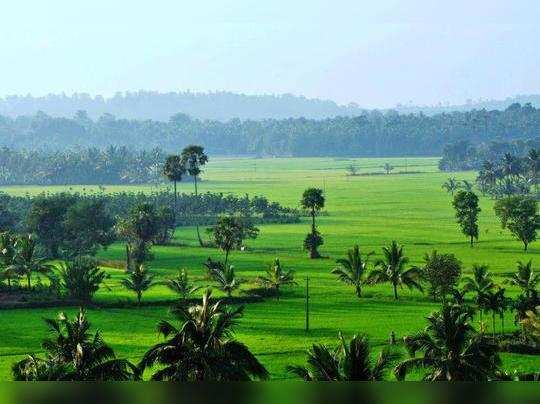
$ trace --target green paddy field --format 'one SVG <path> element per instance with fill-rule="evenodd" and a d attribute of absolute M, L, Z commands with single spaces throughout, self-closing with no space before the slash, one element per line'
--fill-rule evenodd
<path fill-rule="evenodd" d="M 388 339 L 392 330 L 400 337 L 425 327 L 424 317 L 439 306 L 417 292 L 401 291 L 399 301 L 394 301 L 390 285 L 367 287 L 361 300 L 356 297 L 352 288 L 338 282 L 330 272 L 338 258 L 357 242 L 363 251 L 379 254 L 382 246 L 394 240 L 403 244 L 412 264 L 421 264 L 425 253 L 434 250 L 453 253 L 463 261 L 465 272 L 469 272 L 473 263 L 487 263 L 500 283 L 506 274 L 513 271 L 517 260 L 537 260 L 540 249 L 540 243 L 533 243 L 526 254 L 507 231 L 502 231 L 492 209 L 493 201 L 481 197 L 480 240 L 472 249 L 455 222 L 450 196 L 440 187 L 449 174 L 437 172 L 437 158 L 359 159 L 309 158 L 281 159 L 247 159 L 213 159 L 207 166 L 199 191 L 262 195 L 288 206 L 298 207 L 303 189 L 313 186 L 323 188 L 326 196 L 326 215 L 318 218 L 319 229 L 326 240 L 320 251 L 327 258 L 309 261 L 301 243 L 309 228 L 308 218 L 298 225 L 261 225 L 259 239 L 248 241 L 248 250 L 232 252 L 230 259 L 245 282 L 243 289 L 254 287 L 255 279 L 275 257 L 279 257 L 284 265 L 295 270 L 299 285 L 286 289 L 281 299 L 248 304 L 236 334 L 237 338 L 246 343 L 267 367 L 275 379 L 290 378 L 285 369 L 286 365 L 303 363 L 306 349 L 314 342 L 334 344 L 339 330 L 349 337 L 355 333 L 367 333 L 377 352 Z M 102 330 L 105 340 L 114 347 L 118 355 L 137 361 L 148 347 L 158 341 L 155 324 L 169 315 L 165 305 L 152 305 L 139 308 L 89 310 L 89 317 L 94 326 Z M 0 333 L 0 380 L 10 379 L 10 365 L 27 353 L 40 351 L 40 342 L 47 332 L 42 318 L 56 315 L 62 308 L 0 310 L 2 329 Z M 179 228 L 174 236 L 180 246 L 154 247 L 155 260 L 147 265 L 161 278 L 174 276 L 177 270 L 186 267 L 199 285 L 207 285 L 202 264 L 208 257 L 221 258 L 221 251 L 197 247 L 195 228 Z M 120 286 L 123 270 L 108 268 L 111 277 L 95 297 L 98 302 L 117 302 L 134 301 L 134 297 Z M 502 354 L 505 368 L 528 371 L 540 369 L 540 356 Z M 61 191 L 98 192 L 97 187 L 2 187 L 0 191 L 19 195 Z M 304 283 L 310 276 L 311 312 L 311 332 L 304 332 Z M 143 296 L 143 301 L 156 302 L 174 298 L 164 287 L 156 287 Z M 99 254 L 100 259 L 123 260 L 124 245 L 116 244 Z M 105 192 L 132 190 L 152 191 L 156 185 L 142 186 L 105 186 Z M 389 162 L 396 168 L 391 175 L 382 175 L 382 164 Z M 346 167 L 352 164 L 359 167 L 359 176 L 346 176 Z M 459 179 L 475 180 L 474 171 L 453 174 Z M 180 184 L 180 192 L 192 192 L 191 183 Z M 514 326 L 510 312 L 506 320 L 506 331 Z M 510 289 L 510 296 L 518 292 Z"/>

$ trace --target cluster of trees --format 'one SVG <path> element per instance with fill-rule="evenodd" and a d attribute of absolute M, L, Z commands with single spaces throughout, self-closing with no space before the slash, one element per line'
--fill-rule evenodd
<path fill-rule="evenodd" d="M 83 184 L 87 185 L 98 184 L 135 184 L 160 183 L 163 179 L 161 171 L 165 154 L 162 150 L 156 148 L 149 151 L 136 151 L 124 146 L 110 146 L 103 149 L 89 148 L 59 151 L 17 150 L 5 147 L 0 149 L 0 185 L 60 185 Z"/>
<path fill-rule="evenodd" d="M 475 144 L 468 140 L 462 140 L 450 143 L 445 146 L 442 151 L 442 157 L 439 163 L 439 170 L 445 171 L 479 170 L 486 161 L 490 162 L 501 161 L 507 153 L 518 158 L 524 158 L 532 149 L 540 149 L 540 141 L 536 134 L 529 137 L 510 141 L 506 140 L 497 139 L 487 142 L 483 142 Z"/>
<path fill-rule="evenodd" d="M 0 145 L 16 149 L 41 149 L 58 150 L 79 147 L 94 147 L 103 148 L 113 145 L 130 147 L 143 150 L 158 147 L 166 151 L 179 150 L 189 144 L 205 144 L 209 154 L 228 155 L 289 156 L 410 156 L 440 155 L 446 144 L 466 140 L 476 144 L 498 139 L 510 140 L 535 138 L 540 131 L 540 110 L 528 105 L 515 104 L 502 111 L 489 111 L 483 110 L 437 114 L 433 116 L 418 114 L 401 115 L 394 111 L 384 113 L 377 111 L 363 112 L 353 117 L 338 117 L 319 120 L 302 118 L 254 120 L 233 119 L 226 122 L 194 119 L 184 114 L 176 114 L 166 122 L 117 119 L 109 114 L 102 115 L 98 120 L 92 120 L 83 112 L 77 113 L 73 119 L 52 117 L 42 113 L 14 119 L 0 116 Z"/>

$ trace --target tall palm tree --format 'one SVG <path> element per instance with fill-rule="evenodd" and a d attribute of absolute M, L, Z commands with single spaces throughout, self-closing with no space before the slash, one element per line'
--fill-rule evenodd
<path fill-rule="evenodd" d="M 41 273 L 45 274 L 51 271 L 51 266 L 46 263 L 46 259 L 41 257 L 37 256 L 37 246 L 35 241 L 31 235 L 25 235 L 18 238 L 15 245 L 17 250 L 13 267 L 16 272 L 23 276 L 26 276 L 28 289 L 31 289 L 31 278 L 33 273 Z"/>
<path fill-rule="evenodd" d="M 495 320 L 497 313 L 502 319 L 504 315 L 504 311 L 507 307 L 507 299 L 505 296 L 505 289 L 500 287 L 495 290 L 491 290 L 486 294 L 485 301 L 485 309 L 491 312 L 492 324 L 492 331 L 493 339 L 495 339 L 496 329 L 495 324 Z"/>
<path fill-rule="evenodd" d="M 182 269 L 175 278 L 167 279 L 164 283 L 169 289 L 180 296 L 184 300 L 201 288 L 198 286 L 194 286 L 189 280 L 188 273 L 186 269 Z"/>
<path fill-rule="evenodd" d="M 197 145 L 187 145 L 183 150 L 181 154 L 181 160 L 182 164 L 185 168 L 190 176 L 193 178 L 195 194 L 196 198 L 198 195 L 197 180 L 202 171 L 202 167 L 208 162 L 208 156 L 204 152 L 204 147 Z M 197 222 L 196 227 L 198 240 L 201 247 L 203 246 L 203 242 L 200 235 L 199 226 Z"/>
<path fill-rule="evenodd" d="M 294 280 L 294 270 L 284 270 L 278 258 L 276 258 L 266 271 L 266 275 L 258 278 L 261 283 L 267 288 L 275 290 L 277 298 L 279 301 L 280 289 L 281 286 L 292 285 L 298 284 Z"/>
<path fill-rule="evenodd" d="M 186 172 L 186 169 L 182 161 L 181 156 L 175 155 L 171 155 L 167 157 L 167 158 L 163 167 L 163 175 L 167 177 L 168 180 L 173 182 L 174 186 L 174 214 L 175 222 L 176 224 L 177 206 L 177 182 L 181 181 L 183 176 Z"/>
<path fill-rule="evenodd" d="M 317 249 L 323 242 L 322 238 L 316 228 L 315 216 L 320 210 L 324 208 L 325 203 L 325 199 L 323 194 L 323 190 L 316 188 L 307 188 L 302 195 L 301 203 L 301 207 L 309 211 L 312 219 L 311 232 L 305 239 L 304 244 L 309 250 L 310 254 L 310 258 L 320 258 L 320 255 Z"/>
<path fill-rule="evenodd" d="M 42 358 L 32 355 L 14 364 L 12 369 L 15 380 L 53 380 L 76 381 L 115 381 L 137 379 L 138 375 L 136 367 L 126 360 L 116 358 L 114 352 L 104 341 L 99 331 L 92 335 L 89 330 L 90 326 L 84 310 L 80 309 L 79 313 L 73 320 L 69 319 L 65 313 L 60 313 L 57 319 L 45 319 L 46 323 L 53 334 L 53 338 L 43 340 L 42 346 L 46 353 L 46 357 Z"/>
<path fill-rule="evenodd" d="M 540 170 L 540 154 L 537 149 L 532 148 L 529 152 L 527 156 L 527 162 L 530 173 L 533 183 L 535 187 L 535 191 L 538 192 L 538 177 Z"/>
<path fill-rule="evenodd" d="M 540 281 L 540 274 L 535 274 L 534 270 L 532 267 L 532 260 L 529 260 L 526 264 L 518 260 L 517 267 L 517 271 L 509 277 L 508 282 L 512 285 L 520 288 L 525 296 L 529 299 L 536 292 L 536 288 Z"/>
<path fill-rule="evenodd" d="M 403 247 L 393 240 L 389 247 L 383 247 L 383 258 L 378 260 L 375 264 L 375 269 L 369 274 L 369 281 L 373 283 L 384 283 L 388 282 L 392 284 L 395 300 L 399 299 L 397 290 L 398 286 L 404 285 L 411 289 L 423 290 L 420 283 L 421 271 L 419 268 L 413 267 L 407 269 L 406 266 L 410 260 L 403 254 Z"/>
<path fill-rule="evenodd" d="M 482 322 L 482 314 L 485 308 L 486 310 L 487 297 L 492 290 L 494 289 L 495 285 L 491 278 L 491 275 L 488 270 L 488 266 L 486 265 L 473 264 L 473 277 L 468 276 L 463 278 L 463 290 L 465 293 L 472 292 L 475 294 L 475 302 L 480 314 L 480 322 Z"/>
<path fill-rule="evenodd" d="M 395 353 L 392 353 L 387 347 L 382 350 L 375 363 L 372 363 L 371 356 L 371 351 L 369 341 L 366 335 L 355 335 L 348 343 L 344 338 L 340 331 L 339 336 L 339 344 L 336 349 L 332 350 L 322 344 L 314 344 L 308 352 L 307 366 L 287 366 L 288 371 L 298 376 L 306 381 L 380 381 L 384 380 L 386 372 L 394 361 L 400 357 Z"/>
<path fill-rule="evenodd" d="M 361 293 L 362 287 L 365 281 L 369 256 L 373 253 L 368 254 L 364 260 L 361 254 L 358 245 L 355 245 L 352 250 L 349 250 L 346 258 L 335 260 L 338 266 L 331 271 L 332 274 L 337 275 L 338 279 L 347 284 L 354 285 L 357 297 L 361 297 Z"/>
<path fill-rule="evenodd" d="M 398 364 L 395 369 L 395 373 L 398 380 L 403 380 L 409 372 L 415 369 L 425 369 L 425 373 L 423 379 L 427 381 L 486 381 L 496 378 L 501 362 L 497 352 L 497 346 L 489 342 L 485 336 L 476 332 L 470 323 L 472 312 L 468 307 L 444 303 L 440 312 L 434 312 L 427 318 L 428 324 L 424 331 L 404 338 L 405 345 L 411 357 Z M 416 356 L 417 352 L 422 352 L 422 356 Z"/>
<path fill-rule="evenodd" d="M 443 183 L 442 188 L 444 188 L 449 194 L 450 192 L 453 197 L 455 191 L 460 188 L 459 187 L 459 181 L 454 177 L 450 177 Z"/>
<path fill-rule="evenodd" d="M 233 328 L 243 313 L 243 306 L 232 309 L 227 308 L 221 300 L 211 304 L 211 290 L 206 290 L 203 295 L 201 304 L 187 306 L 179 306 L 172 312 L 180 323 L 180 327 L 176 327 L 168 321 L 161 321 L 158 325 L 158 332 L 167 339 L 151 347 L 144 355 L 139 365 L 141 372 L 148 368 L 160 366 L 151 376 L 151 380 L 176 381 L 242 381 L 256 379 L 268 379 L 268 372 L 246 346 L 232 337 Z"/>
<path fill-rule="evenodd" d="M 139 307 L 141 302 L 143 292 L 144 292 L 151 288 L 154 284 L 153 280 L 155 275 L 149 273 L 145 268 L 143 264 L 139 264 L 134 270 L 129 272 L 126 278 L 121 281 L 122 285 L 127 289 L 132 291 L 136 294 L 137 300 Z"/>

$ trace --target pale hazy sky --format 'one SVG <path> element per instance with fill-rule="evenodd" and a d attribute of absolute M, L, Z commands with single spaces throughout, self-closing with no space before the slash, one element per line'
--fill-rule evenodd
<path fill-rule="evenodd" d="M 190 89 L 194 91 L 224 90 L 248 93 L 290 93 L 334 100 L 341 103 L 354 102 L 366 107 L 386 107 L 401 103 L 433 104 L 440 101 L 460 103 L 469 98 L 501 98 L 518 94 L 540 93 L 540 1 L 536 0 L 435 0 L 305 1 L 257 0 L 216 1 L 114 0 L 5 0 L 0 8 L 0 95 L 87 92 L 91 94 L 113 95 L 115 91 L 136 90 L 178 91 Z"/>

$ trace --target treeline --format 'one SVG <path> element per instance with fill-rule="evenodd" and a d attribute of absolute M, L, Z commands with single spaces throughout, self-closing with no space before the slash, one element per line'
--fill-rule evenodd
<path fill-rule="evenodd" d="M 89 148 L 77 150 L 51 151 L 24 150 L 19 151 L 5 147 L 0 150 L 0 185 L 59 185 L 82 184 L 88 185 L 97 184 L 125 184 L 158 183 L 163 181 L 162 168 L 166 155 L 161 149 L 155 149 L 148 151 L 135 151 L 124 146 L 120 147 L 111 146 L 102 150 L 95 148 Z"/>
<path fill-rule="evenodd" d="M 93 121 L 85 112 L 78 112 L 74 118 L 54 118 L 43 113 L 17 118 L 0 117 L 0 145 L 17 149 L 42 149 L 55 150 L 91 147 L 105 148 L 111 145 L 124 146 L 140 150 L 148 150 L 158 147 L 168 151 L 177 151 L 189 144 L 202 144 L 209 154 L 226 155 L 284 156 L 432 156 L 441 154 L 445 145 L 465 140 L 477 145 L 497 139 L 508 141 L 519 139 L 535 139 L 540 133 L 540 110 L 528 105 L 513 104 L 504 111 L 490 111 L 482 110 L 449 113 L 427 116 L 420 114 L 401 115 L 394 111 L 383 113 L 376 111 L 366 112 L 354 117 L 341 117 L 319 120 L 301 118 L 280 120 L 270 119 L 261 121 L 232 119 L 226 122 L 193 119 L 184 114 L 174 115 L 168 122 L 116 119 L 113 115 L 105 114 Z"/>
<path fill-rule="evenodd" d="M 526 140 L 503 141 L 497 140 L 489 142 L 483 142 L 478 144 L 474 144 L 469 141 L 461 141 L 449 144 L 444 147 L 439 165 L 439 169 L 443 171 L 451 171 L 474 170 L 480 169 L 485 161 L 496 162 L 494 161 L 502 160 L 505 155 L 509 154 L 517 158 L 525 158 L 531 149 L 540 149 L 540 138 L 534 137 Z"/>
<path fill-rule="evenodd" d="M 135 207 L 144 204 L 149 204 L 157 208 L 167 208 L 172 210 L 174 203 L 174 194 L 167 190 L 149 193 L 133 192 L 83 194 L 77 193 L 43 194 L 33 197 L 29 196 L 19 197 L 0 193 L 0 231 L 6 231 L 27 232 L 34 233 L 45 227 L 41 226 L 62 221 L 61 217 L 65 216 L 70 208 L 85 204 L 85 211 L 91 211 L 88 206 L 98 206 L 100 211 L 114 222 L 116 218 L 125 217 Z M 300 211 L 285 207 L 262 196 L 238 196 L 213 193 L 204 193 L 199 195 L 189 194 L 179 194 L 177 202 L 176 222 L 177 226 L 186 226 L 198 224 L 205 225 L 214 224 L 220 215 L 237 215 L 243 217 L 248 217 L 256 223 L 294 223 L 299 221 Z M 32 217 L 35 212 L 41 212 L 44 216 L 34 224 Z"/>

